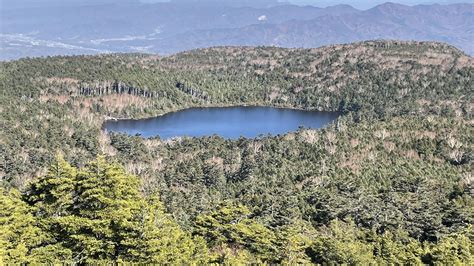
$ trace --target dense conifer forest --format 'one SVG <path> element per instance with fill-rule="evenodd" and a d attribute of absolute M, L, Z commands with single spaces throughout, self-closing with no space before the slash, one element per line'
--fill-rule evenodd
<path fill-rule="evenodd" d="M 139 54 L 115 54 L 92 56 L 29 58 L 0 63 L 0 263 L 100 263 L 123 262 L 185 264 L 261 264 L 468 264 L 474 262 L 474 202 L 473 155 L 474 59 L 449 45 L 429 42 L 369 41 L 314 49 L 287 49 L 268 47 L 221 47 L 189 51 L 167 57 Z M 215 136 L 166 140 L 106 132 L 101 129 L 104 121 L 111 118 L 144 118 L 191 107 L 256 105 L 342 112 L 341 116 L 326 128 L 319 130 L 302 129 L 283 135 L 231 140 Z"/>

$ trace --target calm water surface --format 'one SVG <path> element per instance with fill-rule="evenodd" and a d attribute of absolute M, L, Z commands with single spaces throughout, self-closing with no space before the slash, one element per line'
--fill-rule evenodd
<path fill-rule="evenodd" d="M 250 138 L 256 137 L 262 134 L 268 134 L 275 135 L 297 130 L 301 126 L 308 128 L 318 129 L 323 127 L 337 118 L 340 114 L 336 112 L 304 111 L 300 110 L 274 108 L 270 107 L 228 107 L 222 108 L 193 108 L 166 114 L 162 116 L 147 119 L 137 120 L 130 120 L 108 121 L 104 124 L 104 129 L 110 132 L 122 132 L 130 135 L 134 135 L 138 134 L 144 137 L 150 137 L 159 136 L 163 139 L 167 139 L 180 136 L 189 136 L 193 137 L 208 136 L 216 134 L 225 138 L 229 138 L 234 139 L 242 136 Z"/>

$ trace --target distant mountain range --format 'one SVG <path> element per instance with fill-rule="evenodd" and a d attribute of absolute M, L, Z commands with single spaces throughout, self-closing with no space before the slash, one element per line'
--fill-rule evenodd
<path fill-rule="evenodd" d="M 322 8 L 282 4 L 272 0 L 264 0 L 252 5 L 250 1 L 244 1 L 238 5 L 223 4 L 217 5 L 210 4 L 213 0 L 207 0 L 205 4 L 191 0 L 178 0 L 168 3 L 145 4 L 131 0 L 125 0 L 115 3 L 110 1 L 100 2 L 86 2 L 72 1 L 67 4 L 23 6 L 15 5 L 3 5 L 0 18 L 0 59 L 4 60 L 30 56 L 38 56 L 68 54 L 91 54 L 107 52 L 144 52 L 166 54 L 197 48 L 226 45 L 257 45 L 291 47 L 318 47 L 323 45 L 373 39 L 424 40 L 447 42 L 470 54 L 474 54 L 474 4 L 428 5 L 408 6 L 391 3 L 386 3 L 364 11 L 345 5 Z"/>

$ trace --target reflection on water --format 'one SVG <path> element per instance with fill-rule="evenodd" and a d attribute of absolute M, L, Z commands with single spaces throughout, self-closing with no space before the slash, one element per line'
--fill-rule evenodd
<path fill-rule="evenodd" d="M 323 127 L 337 118 L 340 114 L 336 112 L 304 111 L 300 110 L 274 108 L 270 107 L 218 107 L 214 108 L 193 108 L 152 118 L 139 120 L 130 120 L 108 121 L 104 124 L 104 129 L 110 132 L 122 132 L 130 135 L 134 135 L 138 134 L 144 137 L 150 137 L 159 136 L 164 139 L 168 139 L 173 137 L 186 136 L 196 137 L 203 136 L 208 136 L 216 134 L 225 138 L 235 139 L 242 136 L 252 138 L 262 134 L 268 134 L 275 135 L 297 130 L 300 126 L 315 129 Z"/>

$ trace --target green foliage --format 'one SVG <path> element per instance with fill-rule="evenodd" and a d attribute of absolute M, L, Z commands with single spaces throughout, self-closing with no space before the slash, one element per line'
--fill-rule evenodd
<path fill-rule="evenodd" d="M 255 213 L 243 205 L 226 201 L 216 209 L 197 216 L 193 227 L 194 237 L 182 230 L 170 215 L 165 212 L 165 208 L 157 196 L 144 197 L 139 191 L 139 181 L 137 177 L 126 174 L 123 168 L 115 163 L 107 163 L 104 157 L 99 157 L 78 170 L 60 157 L 51 166 L 47 174 L 31 183 L 23 196 L 15 189 L 8 190 L 0 189 L 0 200 L 0 258 L 3 263 L 87 263 L 126 262 L 168 264 L 200 264 L 211 263 L 228 264 L 275 263 L 288 265 L 317 263 L 322 264 L 338 263 L 343 264 L 464 264 L 473 260 L 472 227 L 442 237 L 435 243 L 417 241 L 402 230 L 379 233 L 358 227 L 352 222 L 332 221 L 316 230 L 311 224 L 298 219 L 277 227 L 273 227 L 263 224 Z"/>
<path fill-rule="evenodd" d="M 205 240 L 197 238 L 193 239 L 178 226 L 165 211 L 161 203 L 156 197 L 148 199 L 144 198 L 139 191 L 139 181 L 137 177 L 126 174 L 122 167 L 114 163 L 107 163 L 104 157 L 100 157 L 80 169 L 74 168 L 60 157 L 51 167 L 47 175 L 36 180 L 30 185 L 25 195 L 25 199 L 34 208 L 34 214 L 26 212 L 31 210 L 13 191 L 9 194 L 2 193 L 2 206 L 7 206 L 4 216 L 10 212 L 1 228 L 5 233 L 5 249 L 2 254 L 4 261 L 24 262 L 31 261 L 46 263 L 68 262 L 73 263 L 99 263 L 104 261 L 158 263 L 202 263 L 208 260 Z M 33 234 L 40 232 L 45 236 L 35 243 Z M 30 237 L 29 246 L 25 243 L 25 237 Z M 20 235 L 9 236 L 16 232 Z M 32 254 L 30 259 L 26 254 Z M 18 226 L 12 230 L 11 226 Z M 37 223 L 39 227 L 33 227 Z"/>
<path fill-rule="evenodd" d="M 468 226 L 474 224 L 474 209 L 472 173 L 473 143 L 472 115 L 473 59 L 444 44 L 388 41 L 371 41 L 316 49 L 247 48 L 224 47 L 192 51 L 158 59 L 149 55 L 114 55 L 36 58 L 0 63 L 0 177 L 5 188 L 0 192 L 0 263 L 115 263 L 202 264 L 209 262 L 228 264 L 307 264 L 311 263 L 384 264 L 466 264 L 472 261 L 472 230 Z M 100 132 L 106 118 L 143 118 L 189 107 L 231 105 L 261 105 L 341 112 L 342 117 L 323 130 L 300 130 L 281 136 L 264 136 L 254 139 L 227 140 L 217 136 L 171 140 L 152 139 Z M 105 153 L 118 163 L 107 163 L 103 157 L 94 160 L 99 153 Z M 57 153 L 65 157 L 54 160 Z"/>
<path fill-rule="evenodd" d="M 39 216 L 50 217 L 57 217 L 66 216 L 72 214 L 74 208 L 75 186 L 77 175 L 77 169 L 73 167 L 60 156 L 59 156 L 55 162 L 51 165 L 47 174 L 31 183 L 27 192 L 27 200 L 30 204 L 35 206 Z"/>
<path fill-rule="evenodd" d="M 295 222 L 281 227 L 277 229 L 278 237 L 278 262 L 285 265 L 289 265 L 302 264 L 306 265 L 311 263 L 311 259 L 309 250 L 313 242 L 317 235 L 316 231 L 312 225 L 306 222 L 302 221 L 295 221 Z"/>
<path fill-rule="evenodd" d="M 142 261 L 159 264 L 202 264 L 208 262 L 208 253 L 206 243 L 202 238 L 197 237 L 191 238 L 188 234 L 181 230 L 177 223 L 166 213 L 162 204 L 156 197 L 149 199 L 147 209 L 143 210 L 145 220 L 141 235 L 142 239 L 129 239 L 128 244 L 133 253 L 140 257 Z"/>
<path fill-rule="evenodd" d="M 20 193 L 14 189 L 8 191 L 0 187 L 0 263 L 11 264 L 17 264 L 30 262 L 34 256 L 30 255 L 29 251 L 41 243 L 43 239 L 44 235 L 38 227 L 34 216 L 30 207 L 22 201 Z"/>
<path fill-rule="evenodd" d="M 462 233 L 455 233 L 448 236 L 444 238 L 437 243 L 429 246 L 429 251 L 425 258 L 426 262 L 431 263 L 435 265 L 466 265 L 474 261 L 474 241 L 472 225 Z"/>
<path fill-rule="evenodd" d="M 376 263 L 373 254 L 373 245 L 366 241 L 364 232 L 357 229 L 353 224 L 349 223 L 347 224 L 337 220 L 331 222 L 328 228 L 319 235 L 316 238 L 310 249 L 310 253 L 314 263 L 323 264 L 333 263 L 342 264 L 360 264 L 364 265 Z"/>
<path fill-rule="evenodd" d="M 388 231 L 380 235 L 375 234 L 374 249 L 374 253 L 377 257 L 377 261 L 379 264 L 402 265 L 421 265 L 423 257 L 425 256 L 425 250 L 420 242 L 408 236 L 406 232 L 399 230 L 392 232 Z"/>
<path fill-rule="evenodd" d="M 229 203 L 225 203 L 216 210 L 208 214 L 204 214 L 197 217 L 195 228 L 195 234 L 204 237 L 210 245 L 211 248 L 218 247 L 225 252 L 222 254 L 216 254 L 215 262 L 225 262 L 226 252 L 226 247 L 230 247 L 238 250 L 245 249 L 262 261 L 268 261 L 276 250 L 276 237 L 274 233 L 263 225 L 252 219 L 251 218 L 249 209 L 241 205 Z"/>

